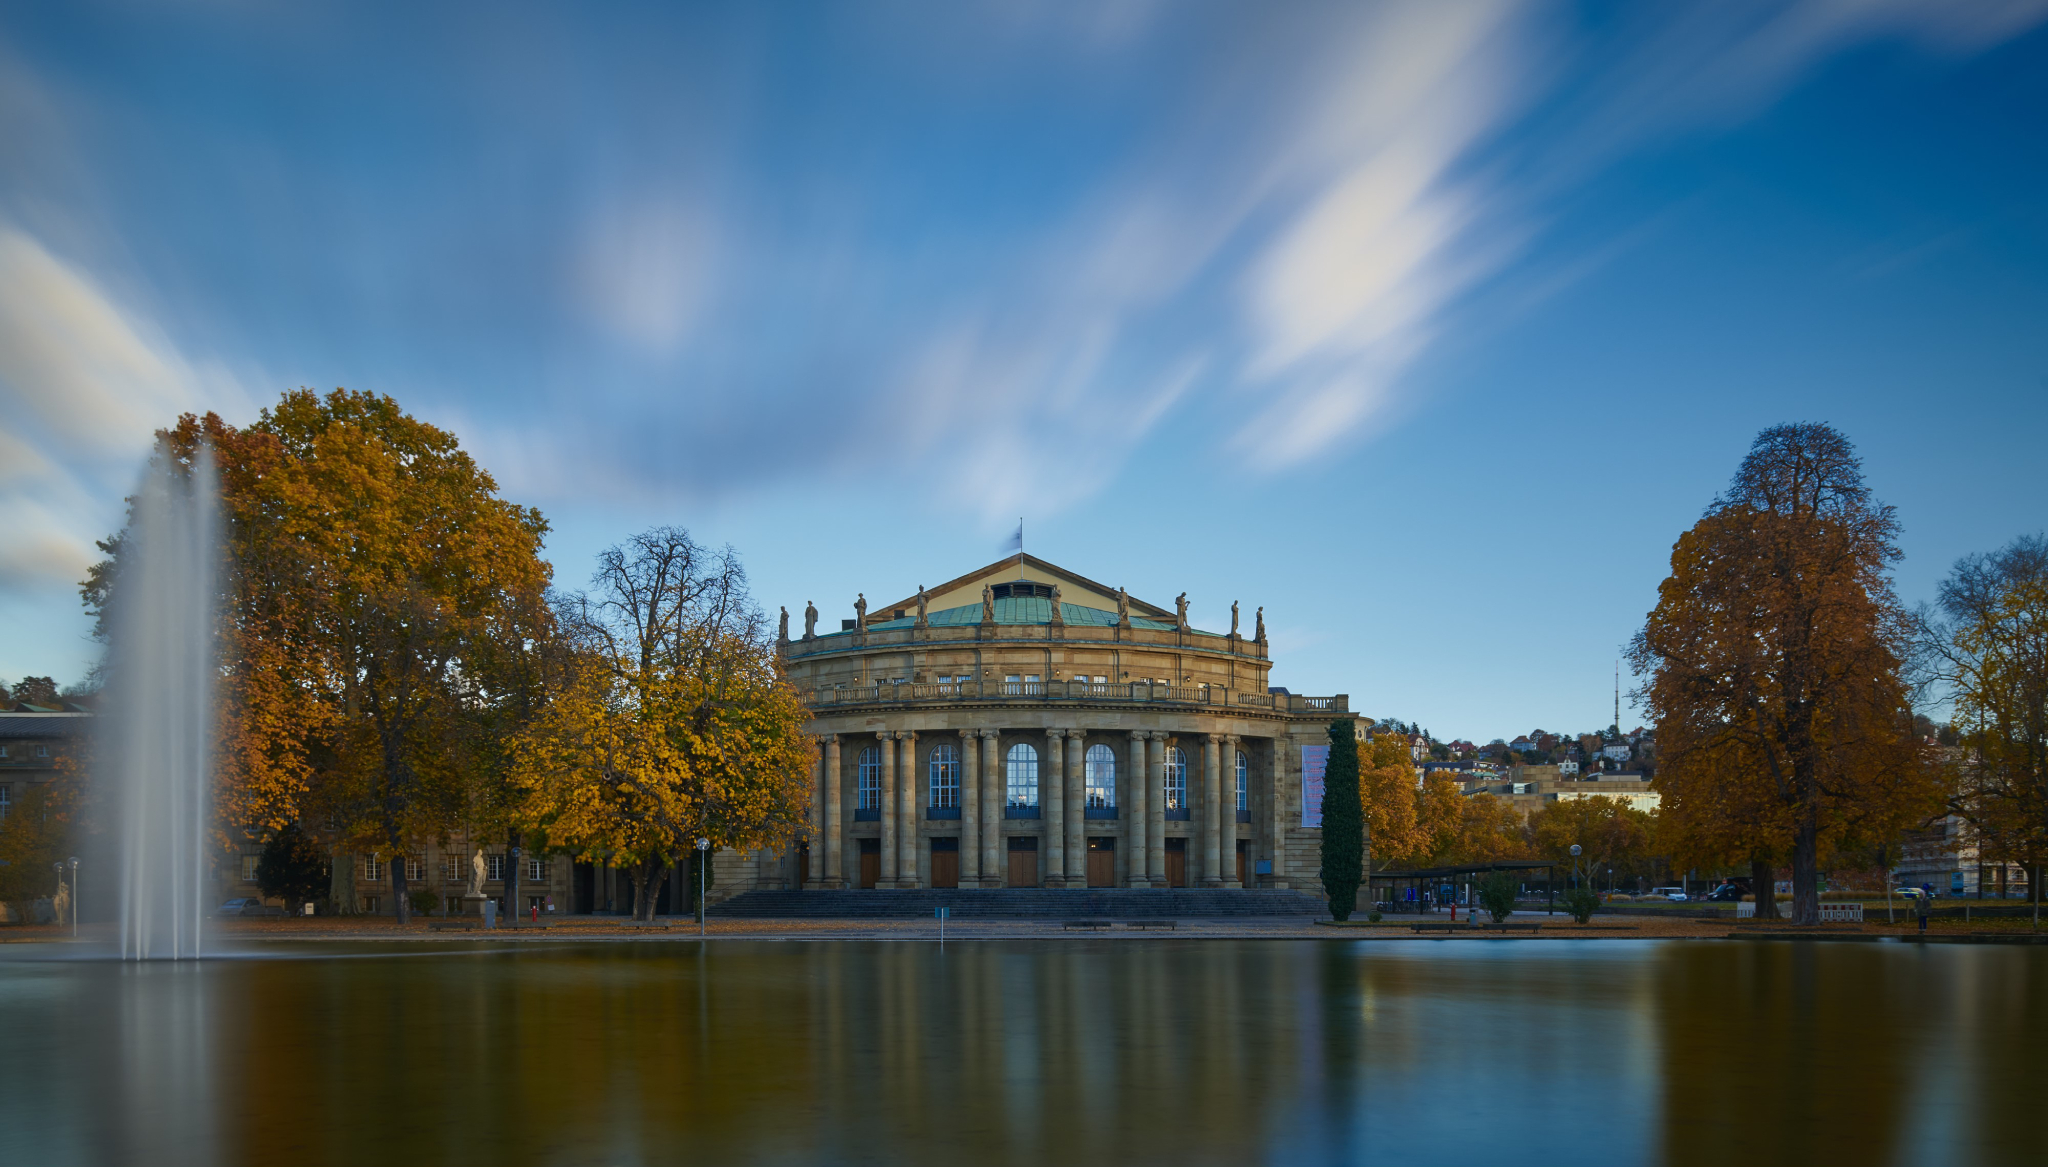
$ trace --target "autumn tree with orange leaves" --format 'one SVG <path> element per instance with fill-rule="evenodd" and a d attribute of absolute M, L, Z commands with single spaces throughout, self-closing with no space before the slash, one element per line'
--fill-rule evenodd
<path fill-rule="evenodd" d="M 624 866 L 631 875 L 634 917 L 650 921 L 667 875 L 704 837 L 717 847 L 753 849 L 802 831 L 815 752 L 801 731 L 809 716 L 783 672 L 764 619 L 747 592 L 745 576 L 730 548 L 708 551 L 680 528 L 662 526 L 602 554 L 591 592 L 569 596 L 560 604 L 560 624 L 572 646 L 566 686 L 519 738 L 514 771 L 518 817 L 546 844 L 584 860 Z"/>
<path fill-rule="evenodd" d="M 327 395 L 291 391 L 247 429 L 189 415 L 158 436 L 159 453 L 189 464 L 201 442 L 211 446 L 220 476 L 227 540 L 220 650 L 222 685 L 215 805 L 223 830 L 265 834 L 310 813 L 337 823 L 336 851 L 364 849 L 402 858 L 420 838 L 468 830 L 503 771 L 509 733 L 537 702 L 532 649 L 551 634 L 544 594 L 550 571 L 538 555 L 546 526 L 538 512 L 501 500 L 492 477 L 463 452 L 453 435 L 409 416 L 390 397 L 337 390 Z M 88 605 L 103 611 L 122 545 L 118 536 L 102 545 L 109 555 L 84 584 Z M 334 897 L 345 911 L 353 907 L 352 863 L 336 862 Z M 410 915 L 404 864 L 391 864 L 399 919 Z"/>
<path fill-rule="evenodd" d="M 1887 572 L 1898 556 L 1896 515 L 1871 497 L 1850 442 L 1826 425 L 1777 426 L 1760 433 L 1728 489 L 1678 542 L 1656 606 L 1630 647 L 1631 664 L 1649 679 L 1642 695 L 1656 723 L 1662 815 L 1681 854 L 1696 859 L 1790 857 L 1795 923 L 1819 923 L 1819 867 L 1826 854 L 1893 838 L 1938 809 L 1937 767 L 1914 733 L 1901 667 L 1910 627 L 1893 594 Z M 1767 868 L 1758 908 L 1769 902 Z"/>

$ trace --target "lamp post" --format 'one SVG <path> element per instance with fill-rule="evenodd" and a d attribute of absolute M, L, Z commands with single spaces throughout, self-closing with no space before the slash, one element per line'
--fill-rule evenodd
<path fill-rule="evenodd" d="M 57 896 L 61 895 L 65 887 L 65 863 L 60 859 L 52 865 L 56 873 L 57 883 L 56 894 L 53 895 L 53 906 L 56 902 Z M 61 925 L 62 921 L 60 917 L 57 922 Z"/>
<path fill-rule="evenodd" d="M 699 900 L 698 911 L 700 930 L 700 940 L 704 939 L 706 928 L 706 883 L 705 876 L 707 868 L 710 839 L 701 837 L 696 840 L 696 846 L 700 859 L 700 869 L 698 883 Z"/>
<path fill-rule="evenodd" d="M 71 890 L 70 903 L 74 939 L 78 938 L 79 916 L 79 898 L 77 872 L 79 861 L 77 857 L 73 856 L 68 859 L 70 870 L 70 886 Z"/>

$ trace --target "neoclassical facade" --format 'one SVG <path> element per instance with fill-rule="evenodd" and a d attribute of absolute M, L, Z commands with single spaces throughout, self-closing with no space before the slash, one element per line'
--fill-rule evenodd
<path fill-rule="evenodd" d="M 1027 555 L 1020 554 L 873 610 L 862 597 L 840 629 L 820 631 L 813 606 L 794 635 L 784 614 L 778 651 L 809 706 L 819 751 L 808 839 L 792 848 L 760 855 L 755 887 L 828 891 L 842 888 L 1169 887 L 1318 889 L 1319 831 L 1304 821 L 1304 778 L 1313 822 L 1329 723 L 1351 715 L 1346 696 L 1302 697 L 1269 686 L 1270 660 L 1261 609 L 1248 636 L 1240 630 L 1236 605 L 1228 634 L 1189 627 L 1184 594 L 1169 611 Z"/>

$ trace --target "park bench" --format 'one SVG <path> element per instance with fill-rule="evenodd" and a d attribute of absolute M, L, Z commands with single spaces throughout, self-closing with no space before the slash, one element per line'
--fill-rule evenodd
<path fill-rule="evenodd" d="M 1069 930 L 1081 929 L 1086 930 L 1106 930 L 1112 928 L 1112 921 L 1105 919 L 1072 919 L 1064 922 L 1064 929 Z"/>
<path fill-rule="evenodd" d="M 1176 930 L 1176 920 L 1132 920 L 1125 922 L 1125 927 L 1130 929 L 1151 930 L 1159 929 L 1170 930 Z"/>
<path fill-rule="evenodd" d="M 667 931 L 673 927 L 673 921 L 656 919 L 652 921 L 625 920 L 619 922 L 620 926 L 634 929 Z"/>
<path fill-rule="evenodd" d="M 1419 933 L 1434 932 L 1451 933 L 1471 931 L 1472 926 L 1467 924 L 1446 922 L 1416 922 L 1409 925 L 1414 932 Z"/>
<path fill-rule="evenodd" d="M 1502 931 L 1523 931 L 1534 932 L 1540 930 L 1544 925 L 1540 922 L 1504 922 L 1498 923 L 1484 922 L 1476 926 L 1481 930 Z"/>
<path fill-rule="evenodd" d="M 474 919 L 449 919 L 429 922 L 429 931 L 468 930 L 475 930 L 481 926 L 481 921 Z"/>

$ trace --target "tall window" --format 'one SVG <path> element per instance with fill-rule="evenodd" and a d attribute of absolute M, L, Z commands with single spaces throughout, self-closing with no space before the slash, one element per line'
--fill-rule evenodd
<path fill-rule="evenodd" d="M 1176 747 L 1168 751 L 1165 764 L 1164 809 L 1173 811 L 1190 809 L 1187 799 L 1187 756 L 1181 748 Z"/>
<path fill-rule="evenodd" d="M 255 855 L 242 855 L 241 860 L 241 881 L 246 882 L 254 882 L 257 877 L 257 871 L 261 856 Z"/>
<path fill-rule="evenodd" d="M 1085 755 L 1085 806 L 1093 808 L 1107 808 L 1115 806 L 1115 771 L 1116 765 L 1114 752 L 1109 746 L 1097 744 L 1088 748 Z"/>
<path fill-rule="evenodd" d="M 11 808 L 11 786 L 7 784 L 0 784 L 0 823 L 5 821 Z"/>
<path fill-rule="evenodd" d="M 385 864 L 376 856 L 372 855 L 365 858 L 364 863 L 365 881 L 371 883 L 381 883 L 385 880 L 384 871 Z"/>
<path fill-rule="evenodd" d="M 408 855 L 405 863 L 406 879 L 410 882 L 417 883 L 425 880 L 425 857 L 420 854 Z"/>
<path fill-rule="evenodd" d="M 506 856 L 502 854 L 488 854 L 486 858 L 486 878 L 490 881 L 503 881 L 505 877 L 505 868 Z"/>
<path fill-rule="evenodd" d="M 1248 812 L 1248 760 L 1245 752 L 1240 751 L 1236 752 L 1236 765 L 1235 804 L 1237 812 L 1242 813 Z"/>
<path fill-rule="evenodd" d="M 528 859 L 525 877 L 528 881 L 540 882 L 547 880 L 549 873 L 549 865 L 547 860 L 541 859 Z"/>
<path fill-rule="evenodd" d="M 878 810 L 880 806 L 880 797 L 882 773 L 881 753 L 878 747 L 870 746 L 862 749 L 859 758 L 857 776 L 857 808 L 863 810 Z"/>
<path fill-rule="evenodd" d="M 930 806 L 937 808 L 950 808 L 959 806 L 960 765 L 957 750 L 949 745 L 939 745 L 933 749 L 930 756 L 929 770 Z"/>
<path fill-rule="evenodd" d="M 1007 753 L 1007 774 L 1008 806 L 1014 808 L 1036 807 L 1038 803 L 1038 756 L 1034 746 L 1021 743 L 1012 747 Z"/>

